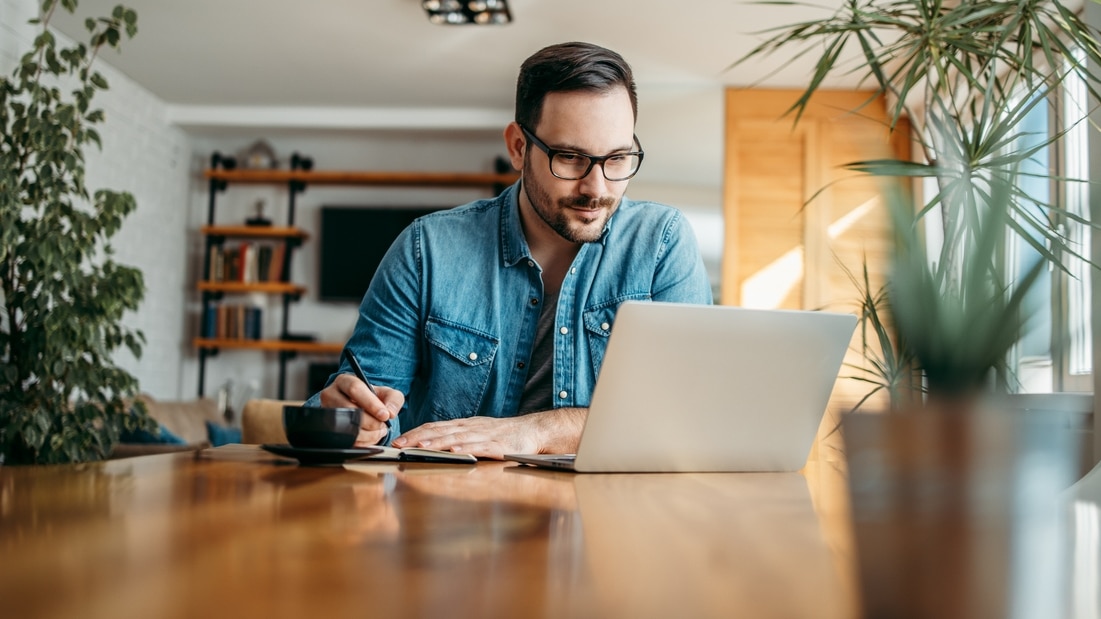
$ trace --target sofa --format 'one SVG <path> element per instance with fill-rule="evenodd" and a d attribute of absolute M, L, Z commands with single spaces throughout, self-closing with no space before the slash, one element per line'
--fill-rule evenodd
<path fill-rule="evenodd" d="M 153 454 L 198 450 L 220 444 L 237 442 L 251 444 L 287 442 L 282 423 L 282 407 L 287 404 L 300 404 L 301 401 L 256 398 L 248 400 L 242 410 L 239 428 L 227 423 L 218 410 L 217 402 L 210 398 L 197 398 L 190 400 L 158 400 L 147 394 L 141 394 L 137 398 L 145 403 L 150 416 L 158 423 L 162 431 L 159 436 L 129 436 L 115 446 L 109 455 L 111 459 Z"/>

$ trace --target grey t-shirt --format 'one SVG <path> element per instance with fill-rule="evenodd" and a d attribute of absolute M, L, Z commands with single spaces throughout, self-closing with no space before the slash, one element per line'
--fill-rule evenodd
<path fill-rule="evenodd" d="M 553 368 L 554 340 L 553 331 L 558 301 L 558 292 L 552 294 L 545 294 L 543 306 L 538 321 L 532 353 L 528 366 L 528 374 L 521 397 L 518 410 L 520 414 L 549 410 L 553 407 Z"/>

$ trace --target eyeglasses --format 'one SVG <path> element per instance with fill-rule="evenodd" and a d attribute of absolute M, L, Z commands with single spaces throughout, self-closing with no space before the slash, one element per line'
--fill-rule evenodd
<path fill-rule="evenodd" d="M 599 165 L 604 176 L 609 181 L 624 181 L 633 177 L 640 168 L 644 154 L 637 136 L 634 136 L 634 143 L 639 146 L 637 151 L 615 153 L 607 156 L 596 156 L 550 148 L 531 131 L 520 124 L 521 129 L 530 141 L 548 156 L 550 172 L 556 177 L 565 180 L 578 180 L 586 177 L 595 165 Z"/>

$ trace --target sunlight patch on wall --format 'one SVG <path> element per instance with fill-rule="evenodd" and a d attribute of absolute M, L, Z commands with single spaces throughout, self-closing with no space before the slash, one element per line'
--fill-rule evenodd
<path fill-rule="evenodd" d="M 741 285 L 741 305 L 748 308 L 767 309 L 778 309 L 797 286 L 802 284 L 805 273 L 804 265 L 805 255 L 804 247 L 800 245 L 788 251 L 777 259 L 748 278 Z M 846 233 L 879 204 L 877 198 L 871 198 L 828 225 L 826 232 L 829 239 L 833 240 Z"/>
<path fill-rule="evenodd" d="M 847 231 L 861 219 L 869 214 L 878 204 L 878 199 L 873 197 L 851 210 L 828 226 L 827 230 L 827 234 L 830 240 L 836 239 Z"/>
<path fill-rule="evenodd" d="M 773 309 L 780 307 L 787 296 L 802 282 L 804 274 L 804 251 L 801 245 L 790 250 L 764 268 L 758 271 L 743 282 L 741 290 L 741 305 L 746 308 Z"/>

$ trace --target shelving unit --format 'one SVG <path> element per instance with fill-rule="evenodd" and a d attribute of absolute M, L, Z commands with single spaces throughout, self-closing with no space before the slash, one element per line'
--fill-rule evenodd
<path fill-rule="evenodd" d="M 290 304 L 306 293 L 307 287 L 293 282 L 290 272 L 292 254 L 309 236 L 295 225 L 296 197 L 310 185 L 413 187 L 487 187 L 498 193 L 519 178 L 516 173 L 504 171 L 507 162 L 498 161 L 499 173 L 379 172 L 315 171 L 309 158 L 293 155 L 288 170 L 235 169 L 235 161 L 216 152 L 211 156 L 211 167 L 203 173 L 209 184 L 209 201 L 207 223 L 200 231 L 204 239 L 203 277 L 208 278 L 211 272 L 211 248 L 223 246 L 229 239 L 242 240 L 265 239 L 284 243 L 279 281 L 242 282 L 238 281 L 198 281 L 197 288 L 202 294 L 202 320 L 209 320 L 210 310 L 226 296 L 257 293 L 282 296 L 282 323 L 278 339 L 246 339 L 211 337 L 199 337 L 192 341 L 199 354 L 198 395 L 204 396 L 207 360 L 223 349 L 244 349 L 278 354 L 279 364 L 278 399 L 286 399 L 286 363 L 299 354 L 338 355 L 344 344 L 296 339 L 288 330 Z M 288 185 L 289 205 L 286 226 L 215 225 L 216 198 L 230 183 L 245 184 Z"/>

